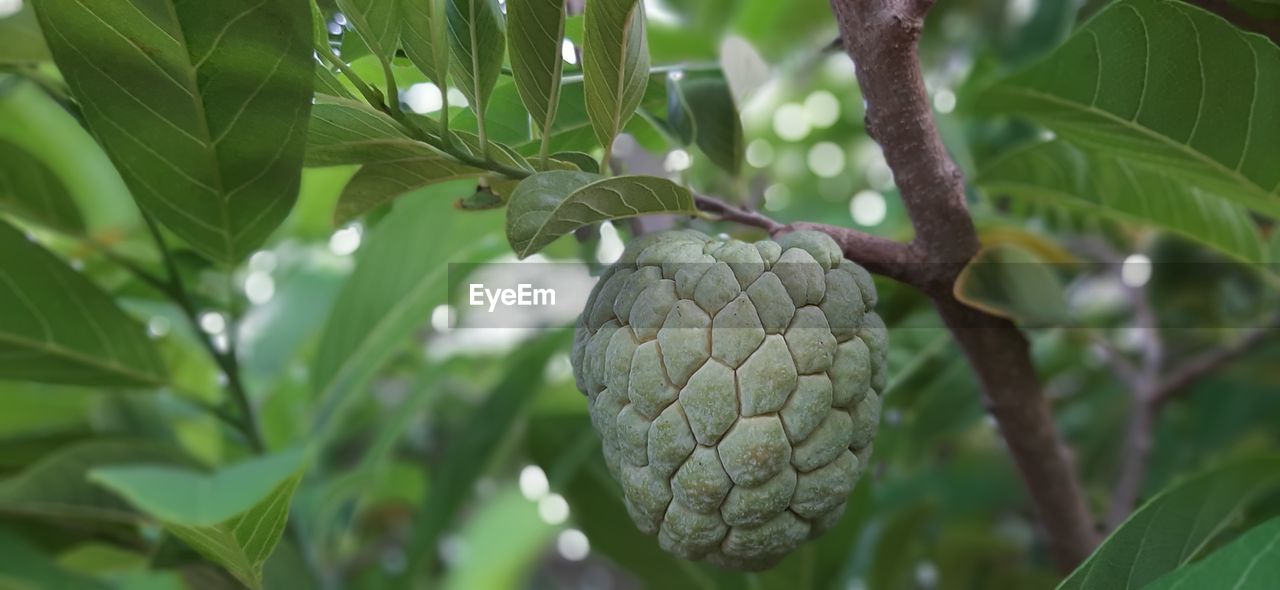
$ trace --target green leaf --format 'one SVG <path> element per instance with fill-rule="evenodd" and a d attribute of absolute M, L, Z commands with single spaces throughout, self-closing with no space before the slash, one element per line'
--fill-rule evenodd
<path fill-rule="evenodd" d="M 329 96 L 350 99 L 355 99 L 354 95 L 345 87 L 334 72 L 328 69 L 323 65 L 317 64 L 315 71 L 316 75 L 315 80 L 315 89 L 317 101 L 324 96 Z M 312 122 L 316 121 L 313 116 Z"/>
<path fill-rule="evenodd" d="M 106 439 L 96 439 L 67 446 L 49 454 L 19 473 L 0 482 L 0 512 L 57 519 L 74 518 L 114 521 L 136 521 L 139 515 L 131 506 L 110 492 L 88 481 L 87 476 L 91 470 L 110 466 L 141 463 L 182 465 L 187 462 L 177 451 L 154 444 Z"/>
<path fill-rule="evenodd" d="M 539 464 L 547 469 L 553 489 L 567 497 L 574 523 L 589 537 L 592 553 L 599 552 L 635 577 L 647 588 L 684 588 L 712 590 L 718 587 L 710 566 L 682 559 L 662 550 L 654 538 L 639 531 L 628 516 L 620 486 L 609 474 L 601 453 L 599 439 L 584 412 L 576 414 L 543 413 L 530 419 L 528 447 Z M 742 583 L 720 587 L 746 587 Z M 733 574 L 737 581 L 745 582 L 742 576 Z"/>
<path fill-rule="evenodd" d="M 565 151 L 553 153 L 551 157 L 556 160 L 573 164 L 581 171 L 591 173 L 599 173 L 599 162 L 593 157 L 583 152 Z"/>
<path fill-rule="evenodd" d="M 583 60 L 584 87 L 586 96 L 586 109 L 597 139 L 608 154 L 614 138 L 627 124 L 643 97 L 649 74 L 649 58 L 646 38 L 643 3 L 636 0 L 597 0 L 587 3 L 585 18 L 585 34 Z"/>
<path fill-rule="evenodd" d="M 0 64 L 30 64 L 48 61 L 51 59 L 37 20 L 30 2 L 22 2 L 17 13 L 0 18 Z"/>
<path fill-rule="evenodd" d="M 329 166 L 394 161 L 405 159 L 437 156 L 439 152 L 427 144 L 410 137 L 400 123 L 360 101 L 347 98 L 318 95 L 315 100 L 308 129 L 305 162 L 307 166 Z"/>
<path fill-rule="evenodd" d="M 1280 48 L 1261 36 L 1242 32 L 1217 16 L 1184 3 L 1165 0 L 1122 0 L 1106 7 L 1046 59 L 989 89 L 976 103 L 983 111 L 1027 116 L 1051 128 L 1062 137 L 1105 154 L 1117 155 L 1200 184 L 1203 188 L 1263 213 L 1280 216 L 1280 166 L 1275 166 L 1275 154 L 1280 152 L 1280 101 L 1270 99 L 1280 95 Z"/>
<path fill-rule="evenodd" d="M 1108 537 L 1096 551 L 1059 586 L 1059 590 L 1090 589 L 1125 590 L 1141 588 L 1196 558 L 1214 538 L 1237 518 L 1243 510 L 1263 495 L 1280 487 L 1280 457 L 1272 455 L 1234 461 L 1196 476 L 1163 492 L 1145 504 Z"/>
<path fill-rule="evenodd" d="M 355 48 L 354 56 L 344 41 L 344 56 L 348 59 L 352 59 L 364 49 L 383 60 L 390 60 L 395 54 L 400 33 L 402 15 L 397 4 L 402 0 L 337 0 L 338 6 L 351 23 L 365 47 Z M 404 0 L 408 2 L 416 2 L 419 0 Z"/>
<path fill-rule="evenodd" d="M 131 229 L 141 222 L 132 196 L 110 160 L 79 121 L 35 84 L 21 78 L 0 76 L 0 121 L 0 138 L 17 146 L 47 167 L 60 181 L 74 200 L 91 235 L 109 235 Z"/>
<path fill-rule="evenodd" d="M 84 221 L 70 194 L 57 175 L 44 164 L 21 147 L 4 139 L 0 139 L 0 209 L 56 229 L 76 234 L 83 233 L 85 229 Z"/>
<path fill-rule="evenodd" d="M 742 105 L 761 87 L 768 82 L 771 74 L 769 65 L 750 43 L 741 37 L 729 36 L 722 41 L 719 52 L 719 64 L 730 89 L 735 104 Z"/>
<path fill-rule="evenodd" d="M 299 450 L 256 457 L 211 473 L 205 473 L 176 467 L 142 464 L 95 468 L 89 474 L 90 480 L 111 490 L 141 510 L 169 524 L 196 526 L 216 525 L 248 510 L 263 500 L 285 480 L 297 474 L 302 467 L 303 455 Z"/>
<path fill-rule="evenodd" d="M 440 536 L 451 524 L 463 503 L 471 496 L 475 481 L 486 469 L 488 461 L 504 441 L 526 404 L 530 403 L 544 382 L 548 361 L 566 342 L 567 331 L 555 331 L 548 335 L 520 346 L 508 363 L 509 368 L 495 388 L 469 418 L 466 425 L 458 430 L 445 455 L 433 473 L 432 485 L 423 501 L 409 547 L 410 562 L 409 573 L 417 573 L 419 564 L 430 560 Z"/>
<path fill-rule="evenodd" d="M 484 121 L 486 136 L 489 141 L 518 145 L 529 143 L 532 137 L 531 131 L 530 116 L 522 102 L 514 80 L 505 78 L 498 81 L 488 99 Z M 468 110 L 459 112 L 450 118 L 450 128 L 456 131 L 465 130 L 479 132 L 479 122 L 474 112 Z"/>
<path fill-rule="evenodd" d="M 669 103 L 684 108 L 677 110 L 678 116 L 671 116 L 672 123 L 679 135 L 687 140 L 691 138 L 712 162 L 731 174 L 736 175 L 740 172 L 744 155 L 743 130 L 737 108 L 728 83 L 722 78 L 696 78 L 673 82 L 671 87 L 676 95 Z"/>
<path fill-rule="evenodd" d="M 506 230 L 509 243 L 518 257 L 523 258 L 540 250 L 561 236 L 589 223 L 659 213 L 680 213 L 692 215 L 696 213 L 693 196 L 687 189 L 666 179 L 646 176 L 620 176 L 601 180 L 597 174 L 570 171 L 551 171 L 533 175 L 520 183 L 509 200 Z"/>
<path fill-rule="evenodd" d="M 1235 590 L 1266 590 L 1274 587 L 1276 580 L 1280 580 L 1280 517 L 1253 528 L 1228 545 L 1216 551 L 1203 560 L 1165 575 L 1154 583 L 1146 586 L 1146 590 L 1174 590 L 1178 588 L 1231 588 Z"/>
<path fill-rule="evenodd" d="M 6 528 L 0 528 L 0 588 L 7 590 L 36 590 L 50 588 L 74 588 L 78 590 L 108 590 L 111 586 L 97 579 L 78 573 L 70 571 L 56 561 L 41 548 L 34 545 Z"/>
<path fill-rule="evenodd" d="M 357 255 L 356 268 L 344 287 L 325 326 L 310 374 L 317 393 L 315 439 L 322 445 L 338 414 L 351 399 L 361 394 L 361 389 L 386 360 L 409 341 L 409 336 L 426 321 L 434 307 L 447 301 L 446 280 L 450 262 L 478 261 L 502 248 L 495 234 L 500 230 L 501 217 L 494 213 L 478 212 L 461 217 L 452 209 L 452 200 L 474 190 L 474 183 L 461 181 L 436 185 L 401 199 L 366 240 Z"/>
<path fill-rule="evenodd" d="M 0 325 L 0 378 L 71 384 L 109 386 L 147 386 L 165 382 L 165 371 L 158 354 L 141 325 L 121 311 L 106 293 L 45 249 L 29 240 L 17 229 L 0 220 L 0 309 L 5 318 Z"/>
<path fill-rule="evenodd" d="M 460 539 L 464 547 L 483 547 L 484 551 L 465 551 L 457 563 L 451 564 L 442 586 L 447 590 L 468 590 L 482 588 L 519 588 L 528 579 L 529 571 L 555 534 L 557 529 L 539 516 L 536 504 L 523 496 L 516 488 L 499 492 L 495 498 L 485 503 L 460 532 Z"/>
<path fill-rule="evenodd" d="M 400 42 L 407 56 L 417 68 L 441 89 L 447 88 L 447 78 L 450 55 L 447 31 L 446 0 L 401 0 L 400 4 L 402 23 Z"/>
<path fill-rule="evenodd" d="M 559 100 L 560 84 L 563 61 L 561 56 L 566 14 L 563 0 L 512 0 L 507 7 L 512 31 L 508 42 L 514 81 L 524 105 L 545 140 L 554 123 Z"/>
<path fill-rule="evenodd" d="M 452 74 L 454 80 L 481 122 L 481 136 L 484 137 L 483 124 L 486 107 L 501 70 L 505 45 L 505 34 L 503 18 L 496 0 L 449 0 L 447 6 L 447 16 L 452 55 Z"/>
<path fill-rule="evenodd" d="M 251 589 L 261 590 L 264 566 L 276 547 L 287 524 L 292 497 L 301 479 L 301 474 L 294 474 L 277 483 L 267 496 L 242 513 L 218 524 L 201 526 L 166 523 L 165 528 L 205 557 L 220 565 Z"/>
<path fill-rule="evenodd" d="M 257 248 L 287 215 L 297 195 L 306 126 L 311 103 L 313 76 L 311 16 L 306 2 L 256 2 L 252 0 L 228 0 L 217 2 L 176 2 L 172 0 L 46 0 L 35 5 L 57 66 L 80 104 L 91 130 L 111 157 L 142 208 L 209 259 L 230 264 Z"/>
<path fill-rule="evenodd" d="M 1067 320 L 1067 306 L 1064 286 L 1051 265 L 1030 250 L 1011 244 L 1000 244 L 981 250 L 961 272 L 954 285 L 955 296 L 965 304 L 992 314 L 1011 319 L 1030 327 L 1042 327 L 1058 325 Z"/>
<path fill-rule="evenodd" d="M 1122 221 L 1151 223 L 1202 243 L 1245 262 L 1263 262 L 1268 259 L 1258 229 L 1245 209 L 1221 195 L 1175 179 L 1144 166 L 1132 164 L 1125 158 L 1088 152 L 1061 141 L 1053 141 L 1014 151 L 983 168 L 976 182 L 989 192 L 1070 209 Z"/>
<path fill-rule="evenodd" d="M 918 561 L 919 545 L 922 530 L 934 516 L 934 507 L 927 503 L 919 503 L 888 517 L 874 545 L 868 582 L 870 587 L 888 589 L 908 587 Z"/>
<path fill-rule="evenodd" d="M 342 225 L 408 192 L 437 183 L 464 178 L 475 178 L 485 175 L 487 171 L 458 163 L 446 156 L 433 156 L 364 165 L 344 188 L 334 214 L 334 225 Z"/>

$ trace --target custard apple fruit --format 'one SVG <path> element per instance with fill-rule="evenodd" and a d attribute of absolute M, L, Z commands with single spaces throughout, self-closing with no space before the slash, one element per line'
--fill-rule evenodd
<path fill-rule="evenodd" d="M 590 296 L 577 324 L 572 357 L 575 380 L 588 398 L 592 423 L 601 436 L 608 469 L 622 485 L 628 512 L 638 528 L 657 537 L 664 550 L 689 559 L 702 559 L 728 569 L 757 570 L 770 567 L 799 545 L 832 527 L 842 514 L 848 496 L 870 458 L 886 379 L 887 331 L 873 310 L 877 296 L 869 273 L 843 256 L 832 238 L 819 232 L 794 232 L 778 240 L 750 243 L 712 238 L 698 232 L 685 230 L 646 235 L 631 243 L 617 263 L 606 269 Z"/>

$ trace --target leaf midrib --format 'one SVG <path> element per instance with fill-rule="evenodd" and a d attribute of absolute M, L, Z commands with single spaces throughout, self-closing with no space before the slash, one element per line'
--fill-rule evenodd
<path fill-rule="evenodd" d="M 199 130 L 205 141 L 205 148 L 212 167 L 213 187 L 216 191 L 219 214 L 222 222 L 220 226 L 224 244 L 224 260 L 234 260 L 235 256 L 230 215 L 230 202 L 223 183 L 220 160 L 209 125 L 207 111 L 202 93 L 196 81 L 197 68 L 192 61 L 193 57 L 172 0 L 165 0 L 164 4 L 172 23 L 177 23 L 175 39 L 179 44 L 185 57 L 184 66 L 184 73 L 200 127 Z M 210 57 L 217 51 L 215 46 L 210 52 Z M 228 125 L 228 132 L 234 124 L 234 120 Z"/>
<path fill-rule="evenodd" d="M 1102 118 L 1158 142 L 1175 148 L 1192 159 L 1205 164 L 1229 177 L 1234 178 L 1240 185 L 1256 195 L 1268 197 L 1273 194 L 1235 170 L 1228 168 L 1223 164 L 1194 149 L 1190 145 L 1175 141 L 1170 137 L 1104 110 L 1074 101 L 1063 99 L 1052 94 L 1026 87 L 1002 85 L 994 90 L 998 93 L 1022 94 Z"/>
<path fill-rule="evenodd" d="M 1099 204 L 1092 200 L 1080 197 L 1071 192 L 1026 182 L 1009 180 L 1000 180 L 996 181 L 979 181 L 978 184 L 992 191 L 1006 190 L 1019 192 L 1024 195 L 1024 199 L 1039 201 L 1052 205 L 1066 207 L 1096 214 L 1114 215 L 1132 222 L 1157 225 L 1168 230 L 1199 242 L 1208 242 L 1200 236 L 1165 223 L 1154 222 L 1149 218 Z M 1247 259 L 1232 251 L 1219 250 L 1247 263 L 1257 263 L 1265 261 Z M 1266 254 L 1260 241 L 1253 241 L 1255 254 Z M 1048 199 L 1028 195 L 1028 193 L 1042 193 L 1049 197 L 1060 199 L 1065 202 L 1052 201 Z"/>
<path fill-rule="evenodd" d="M 0 332 L 0 342 L 5 342 L 38 352 L 60 357 L 101 370 L 135 379 L 144 384 L 155 385 L 162 385 L 164 381 L 145 373 L 140 373 L 126 366 L 117 364 L 113 358 L 111 363 L 103 363 L 101 358 L 93 356 L 88 356 L 74 349 L 64 347 L 56 343 L 45 341 L 36 341 L 6 332 Z"/>

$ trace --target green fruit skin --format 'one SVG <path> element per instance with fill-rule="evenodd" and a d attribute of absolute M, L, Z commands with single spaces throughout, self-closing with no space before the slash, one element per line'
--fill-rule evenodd
<path fill-rule="evenodd" d="M 605 271 L 592 292 L 577 325 L 572 357 L 576 385 L 588 396 L 591 420 L 601 437 L 608 470 L 622 486 L 627 510 L 638 528 L 657 537 L 662 548 L 676 555 L 736 570 L 766 570 L 804 542 L 834 526 L 871 455 L 886 377 L 887 329 L 873 309 L 877 296 L 869 273 L 844 257 L 832 238 L 819 232 L 794 232 L 774 241 L 747 242 L 715 239 L 694 231 L 681 230 L 643 236 L 630 244 L 619 261 Z"/>

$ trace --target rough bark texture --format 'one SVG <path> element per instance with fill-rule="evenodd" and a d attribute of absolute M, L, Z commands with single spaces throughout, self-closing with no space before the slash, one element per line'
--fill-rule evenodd
<path fill-rule="evenodd" d="M 844 48 L 855 62 L 858 81 L 867 105 L 866 128 L 882 148 L 916 233 L 911 243 L 900 243 L 849 228 L 810 223 L 781 224 L 761 214 L 727 204 L 710 196 L 698 196 L 697 205 L 701 210 L 726 220 L 762 228 L 775 236 L 801 229 L 820 230 L 834 237 L 847 257 L 876 273 L 916 287 L 929 296 L 970 362 L 984 393 L 984 403 L 998 423 L 1043 526 L 1054 559 L 1061 570 L 1067 573 L 1087 558 L 1099 541 L 1095 520 L 1086 503 L 1069 454 L 1058 433 L 1043 388 L 1032 363 L 1027 340 L 1012 322 L 963 305 L 952 292 L 959 272 L 979 250 L 977 234 L 966 206 L 964 177 L 944 147 L 934 121 L 919 64 L 917 44 L 931 0 L 830 0 L 839 25 Z"/>
<path fill-rule="evenodd" d="M 1098 540 L 1094 519 L 1087 506 L 1073 466 L 1057 431 L 1043 389 L 1031 362 L 1027 340 L 1012 323 L 961 304 L 951 292 L 959 269 L 979 250 L 975 228 L 966 208 L 963 176 L 944 148 L 934 122 L 919 63 L 917 47 L 925 16 L 932 3 L 926 0 L 831 0 L 846 50 L 855 63 L 859 83 L 867 105 L 867 128 L 882 148 L 901 193 L 917 236 L 909 247 L 918 262 L 904 275 L 929 295 L 971 363 L 984 392 L 986 406 L 997 421 L 1043 525 L 1055 560 L 1061 569 L 1068 572 L 1090 555 Z"/>

